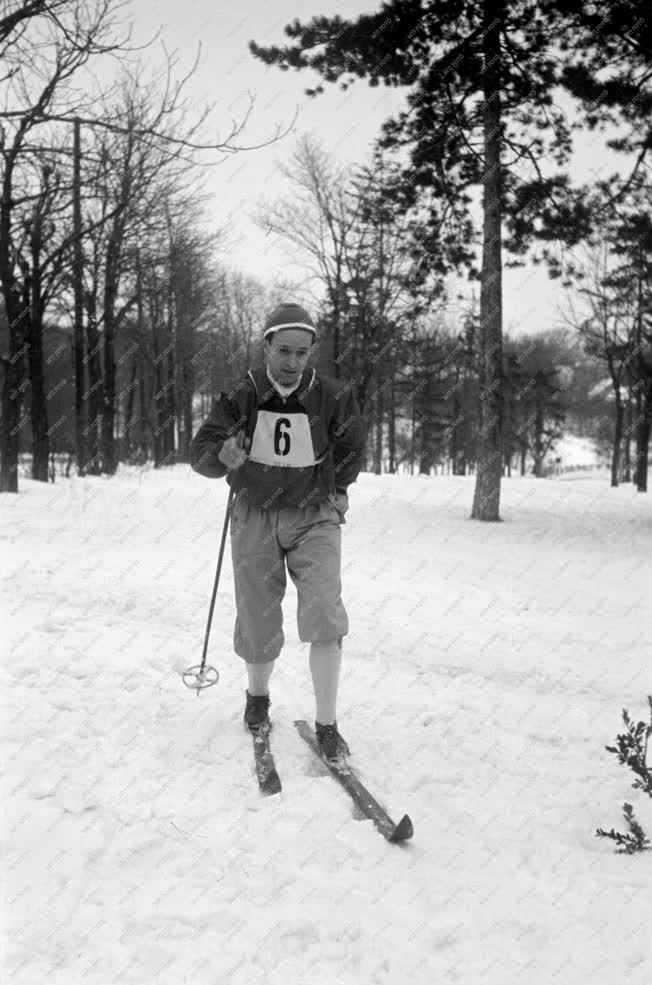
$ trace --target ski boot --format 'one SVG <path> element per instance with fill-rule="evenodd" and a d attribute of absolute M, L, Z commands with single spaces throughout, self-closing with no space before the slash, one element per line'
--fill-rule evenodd
<path fill-rule="evenodd" d="M 350 754 L 350 750 L 347 743 L 338 731 L 336 721 L 332 724 L 323 725 L 315 721 L 315 732 L 320 751 L 323 758 L 334 763 L 342 763 L 346 760 L 343 758 Z"/>
<path fill-rule="evenodd" d="M 268 731 L 273 727 L 269 717 L 270 695 L 253 696 L 246 690 L 246 705 L 244 715 L 244 724 L 251 732 Z"/>

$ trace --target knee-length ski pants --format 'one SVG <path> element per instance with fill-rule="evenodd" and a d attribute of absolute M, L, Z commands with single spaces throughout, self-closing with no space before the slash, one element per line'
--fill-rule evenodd
<path fill-rule="evenodd" d="M 231 514 L 231 545 L 237 613 L 234 632 L 234 651 L 248 663 L 264 663 L 278 658 L 284 643 L 282 603 L 286 588 L 286 566 L 298 592 L 297 622 L 299 637 L 302 642 L 321 642 L 343 637 L 349 630 L 348 617 L 341 598 L 341 524 L 346 521 L 331 499 L 302 507 L 280 508 L 257 508 L 236 497 Z"/>

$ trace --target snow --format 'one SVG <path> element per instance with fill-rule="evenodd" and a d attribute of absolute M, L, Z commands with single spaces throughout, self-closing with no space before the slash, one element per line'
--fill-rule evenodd
<path fill-rule="evenodd" d="M 359 476 L 343 531 L 343 583 L 352 629 L 345 641 L 338 719 L 362 779 L 396 819 L 408 811 L 415 825 L 415 838 L 405 846 L 390 846 L 367 820 L 355 819 L 348 796 L 323 771 L 293 727 L 295 718 L 315 718 L 305 645 L 298 641 L 292 583 L 285 601 L 286 646 L 272 678 L 273 743 L 284 792 L 262 799 L 257 790 L 250 739 L 243 729 L 244 667 L 232 650 L 232 577 L 228 540 L 208 656 L 220 673 L 219 683 L 198 696 L 180 683 L 182 670 L 199 662 L 228 487 L 178 467 L 161 470 L 123 470 L 114 478 L 73 478 L 47 486 L 23 479 L 20 495 L 2 497 L 2 567 L 7 582 L 5 668 L 5 980 L 15 985 L 181 985 L 281 985 L 393 985 L 452 982 L 468 985 L 614 985 L 648 985 L 652 979 L 652 853 L 628 857 L 594 834 L 596 827 L 625 829 L 620 809 L 627 799 L 652 836 L 652 800 L 631 789 L 632 776 L 604 748 L 622 730 L 621 709 L 646 720 L 650 676 L 650 502 L 627 485 L 612 490 L 604 476 L 580 483 L 528 477 L 504 480 L 500 525 L 469 521 L 474 479 L 465 477 Z"/>
<path fill-rule="evenodd" d="M 560 465 L 562 469 L 591 467 L 597 468 L 604 464 L 593 440 L 589 438 L 567 433 L 556 442 L 548 457 L 549 459 L 560 458 Z"/>

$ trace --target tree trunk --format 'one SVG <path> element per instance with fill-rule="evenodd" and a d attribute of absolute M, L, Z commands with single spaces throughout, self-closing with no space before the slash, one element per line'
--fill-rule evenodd
<path fill-rule="evenodd" d="M 623 424 L 623 406 L 619 388 L 615 389 L 615 418 L 611 468 L 611 487 L 617 487 L 619 483 L 619 469 Z"/>
<path fill-rule="evenodd" d="M 190 361 L 186 360 L 182 368 L 181 373 L 183 384 L 181 395 L 181 403 L 179 425 L 179 447 L 176 461 L 188 463 L 190 459 L 190 445 L 192 438 L 192 428 L 193 424 L 192 417 L 193 385 L 193 380 L 190 372 L 191 368 Z"/>
<path fill-rule="evenodd" d="M 396 396 L 394 374 L 392 369 L 391 377 L 390 396 L 390 403 L 388 415 L 388 441 L 389 463 L 389 473 L 393 475 L 396 471 Z"/>
<path fill-rule="evenodd" d="M 383 397 L 383 390 L 379 387 L 376 392 L 376 396 L 374 410 L 375 437 L 374 458 L 374 473 L 380 475 L 382 473 L 383 435 L 383 408 L 384 404 Z"/>
<path fill-rule="evenodd" d="M 31 238 L 31 283 L 29 349 L 28 353 L 31 403 L 32 449 L 32 479 L 48 483 L 49 443 L 47 405 L 44 390 L 43 345 L 43 321 L 42 288 L 40 268 L 41 258 L 41 230 L 42 220 L 40 215 L 35 215 Z"/>
<path fill-rule="evenodd" d="M 74 303 L 73 348 L 75 436 L 78 475 L 85 475 L 87 468 L 87 454 L 84 430 L 86 403 L 84 399 L 85 381 L 84 335 L 83 320 L 83 258 L 81 200 L 81 143 L 80 122 L 77 118 L 74 123 L 73 136 L 73 241 L 72 276 Z"/>
<path fill-rule="evenodd" d="M 340 339 L 341 300 L 343 292 L 343 287 L 341 281 L 341 271 L 339 262 L 336 269 L 336 277 L 334 293 L 335 294 L 333 307 L 332 320 L 333 355 L 334 377 L 338 380 L 341 376 Z"/>
<path fill-rule="evenodd" d="M 137 386 L 137 363 L 135 359 L 132 365 L 131 379 L 128 388 L 125 400 L 124 422 L 123 445 L 122 454 L 125 461 L 131 462 L 133 456 L 131 435 L 132 431 L 135 390 Z"/>
<path fill-rule="evenodd" d="M 161 347 L 159 340 L 159 307 L 156 295 L 156 285 L 154 284 L 149 293 L 150 320 L 154 369 L 153 389 L 154 415 L 155 426 L 152 433 L 154 466 L 158 468 L 165 463 L 165 446 L 164 442 L 166 402 L 163 380 Z"/>
<path fill-rule="evenodd" d="M 652 375 L 647 378 L 647 389 L 637 427 L 637 452 L 636 483 L 638 492 L 647 492 L 649 447 L 652 418 Z"/>
<path fill-rule="evenodd" d="M 88 367 L 88 390 L 83 393 L 84 405 L 88 412 L 90 419 L 83 433 L 86 445 L 86 473 L 100 476 L 102 469 L 100 439 L 103 404 L 103 377 L 100 356 L 101 343 L 97 327 L 96 293 L 94 287 L 86 294 L 86 308 L 87 312 L 86 331 L 87 355 L 83 358 Z"/>
<path fill-rule="evenodd" d="M 452 475 L 465 475 L 464 448 L 464 420 L 462 396 L 460 389 L 460 373 L 458 367 L 456 377 L 453 396 L 452 411 L 453 420 L 450 441 L 450 458 L 452 465 Z"/>
<path fill-rule="evenodd" d="M 40 311 L 30 319 L 29 348 L 29 366 L 32 430 L 32 478 L 42 482 L 48 482 L 48 465 L 50 457 L 50 436 L 48 430 L 48 415 L 44 389 L 43 358 L 43 326 Z"/>
<path fill-rule="evenodd" d="M 116 324 L 115 307 L 119 285 L 119 245 L 122 234 L 121 228 L 117 224 L 110 237 L 106 252 L 105 271 L 105 284 L 103 306 L 103 329 L 104 335 L 103 346 L 104 378 L 101 435 L 103 473 L 114 475 L 117 467 L 114 430 L 115 414 L 116 367 L 115 360 L 115 334 Z"/>
<path fill-rule="evenodd" d="M 633 426 L 635 433 L 635 457 L 633 473 L 633 481 L 638 487 L 639 475 L 639 471 L 642 454 L 641 442 L 642 432 L 641 428 L 644 423 L 645 406 L 644 401 L 644 379 L 639 377 L 636 382 L 634 388 L 634 403 L 635 423 Z"/>
<path fill-rule="evenodd" d="M 190 459 L 190 445 L 192 438 L 192 402 L 194 385 L 192 355 L 194 347 L 194 336 L 191 317 L 187 304 L 175 303 L 176 319 L 176 342 L 177 408 L 178 446 L 176 461 L 188 463 Z M 184 289 L 180 287 L 180 292 Z"/>
<path fill-rule="evenodd" d="M 8 351 L 0 354 L 4 369 L 2 393 L 2 416 L 0 420 L 0 492 L 18 492 L 18 455 L 25 354 L 29 346 L 29 331 L 30 315 L 28 298 L 21 298 L 21 287 L 15 276 L 11 242 L 12 183 L 16 152 L 5 156 L 0 207 L 0 279 L 2 286 L 8 330 Z"/>
<path fill-rule="evenodd" d="M 483 113 L 484 147 L 483 203 L 484 215 L 482 274 L 480 303 L 482 376 L 480 438 L 477 459 L 477 475 L 471 517 L 485 521 L 500 521 L 499 511 L 502 464 L 501 435 L 503 378 L 502 355 L 502 271 L 501 226 L 501 103 L 500 99 L 501 67 L 500 28 L 504 18 L 504 0 L 484 0 L 483 67 Z"/>
<path fill-rule="evenodd" d="M 514 420 L 514 409 L 513 402 L 510 395 L 505 394 L 503 408 L 502 444 L 503 450 L 503 475 L 511 476 L 512 461 L 515 449 Z"/>
<path fill-rule="evenodd" d="M 10 330 L 8 357 L 2 356 L 3 369 L 2 412 L 0 423 L 0 492 L 18 492 L 18 454 L 22 397 L 24 376 L 24 356 L 28 343 L 23 342 L 23 330 Z M 12 320 L 8 318 L 10 325 Z"/>
<path fill-rule="evenodd" d="M 644 265 L 643 260 L 643 243 L 639 241 L 638 259 L 637 300 L 637 330 L 636 339 L 638 359 L 638 377 L 636 381 L 636 461 L 634 478 L 638 492 L 647 492 L 647 486 L 650 428 L 652 416 L 652 367 L 645 359 L 642 346 L 643 312 L 644 314 L 643 295 Z"/>
<path fill-rule="evenodd" d="M 139 381 L 140 436 L 141 434 L 141 442 L 139 446 L 138 458 L 140 463 L 149 459 L 151 454 L 153 458 L 153 444 L 149 412 L 149 404 L 147 395 L 148 389 L 147 383 L 148 375 L 146 371 L 146 367 L 142 365 Z"/>
<path fill-rule="evenodd" d="M 435 463 L 433 461 L 431 453 L 425 448 L 425 433 L 422 429 L 422 437 L 421 441 L 422 447 L 421 455 L 419 457 L 419 474 L 424 475 L 430 475 L 432 469 Z"/>
<path fill-rule="evenodd" d="M 537 399 L 535 407 L 533 454 L 534 458 L 533 473 L 535 477 L 540 478 L 542 474 L 542 470 L 544 454 L 543 445 L 544 407 L 542 399 Z"/>
<path fill-rule="evenodd" d="M 175 323 L 172 298 L 170 298 L 168 312 L 168 326 L 167 337 L 166 382 L 164 390 L 164 406 L 166 414 L 164 426 L 164 465 L 174 465 L 176 451 L 175 438 L 177 410 L 176 405 L 176 327 Z"/>
<path fill-rule="evenodd" d="M 127 442 L 131 464 L 142 464 L 148 459 L 148 424 L 146 390 L 147 362 L 146 353 L 139 341 L 139 349 L 134 361 L 131 387 L 125 429 L 128 434 Z M 136 312 L 138 340 L 144 339 L 146 332 L 144 309 L 145 301 L 140 252 L 136 253 Z M 138 399 L 138 414 L 135 413 L 136 395 Z"/>
<path fill-rule="evenodd" d="M 462 475 L 469 474 L 474 463 L 476 453 L 472 423 L 479 418 L 479 401 L 476 395 L 474 358 L 476 345 L 476 327 L 473 319 L 471 316 L 467 321 L 464 334 L 465 339 L 463 373 L 462 400 L 462 444 L 461 459 L 458 465 Z"/>
<path fill-rule="evenodd" d="M 416 416 L 415 397 L 413 394 L 412 399 L 411 430 L 410 453 L 410 475 L 414 474 L 415 459 L 416 451 Z"/>
<path fill-rule="evenodd" d="M 622 482 L 631 482 L 631 443 L 632 433 L 633 407 L 631 387 L 628 387 L 627 396 L 624 413 L 624 438 L 623 453 Z"/>

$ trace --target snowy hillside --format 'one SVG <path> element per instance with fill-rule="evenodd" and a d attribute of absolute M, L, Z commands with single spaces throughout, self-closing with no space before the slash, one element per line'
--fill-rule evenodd
<path fill-rule="evenodd" d="M 338 719 L 361 777 L 395 818 L 408 811 L 416 827 L 412 842 L 392 847 L 368 821 L 355 820 L 347 796 L 314 760 L 291 723 L 314 718 L 307 645 L 298 643 L 293 585 L 285 601 L 287 643 L 271 682 L 274 751 L 284 787 L 280 796 L 260 798 L 253 770 L 250 738 L 243 728 L 244 667 L 232 650 L 234 606 L 228 546 L 208 658 L 220 671 L 220 682 L 199 697 L 182 686 L 179 673 L 199 660 L 228 488 L 179 467 L 158 472 L 123 471 L 114 479 L 75 479 L 47 487 L 24 479 L 19 497 L 2 496 L 1 564 L 7 581 L 9 637 L 5 661 L 6 863 L 4 980 L 15 985 L 419 985 L 454 982 L 460 985 L 648 985 L 652 980 L 652 855 L 615 855 L 612 843 L 593 836 L 596 826 L 622 828 L 621 806 L 628 799 L 652 836 L 652 801 L 631 789 L 631 776 L 604 748 L 621 728 L 621 708 L 646 719 L 652 637 L 650 610 L 650 498 L 603 480 L 504 480 L 501 525 L 469 521 L 474 479 L 362 475 L 353 488 L 343 536 L 343 583 L 352 630 L 346 639 Z"/>

